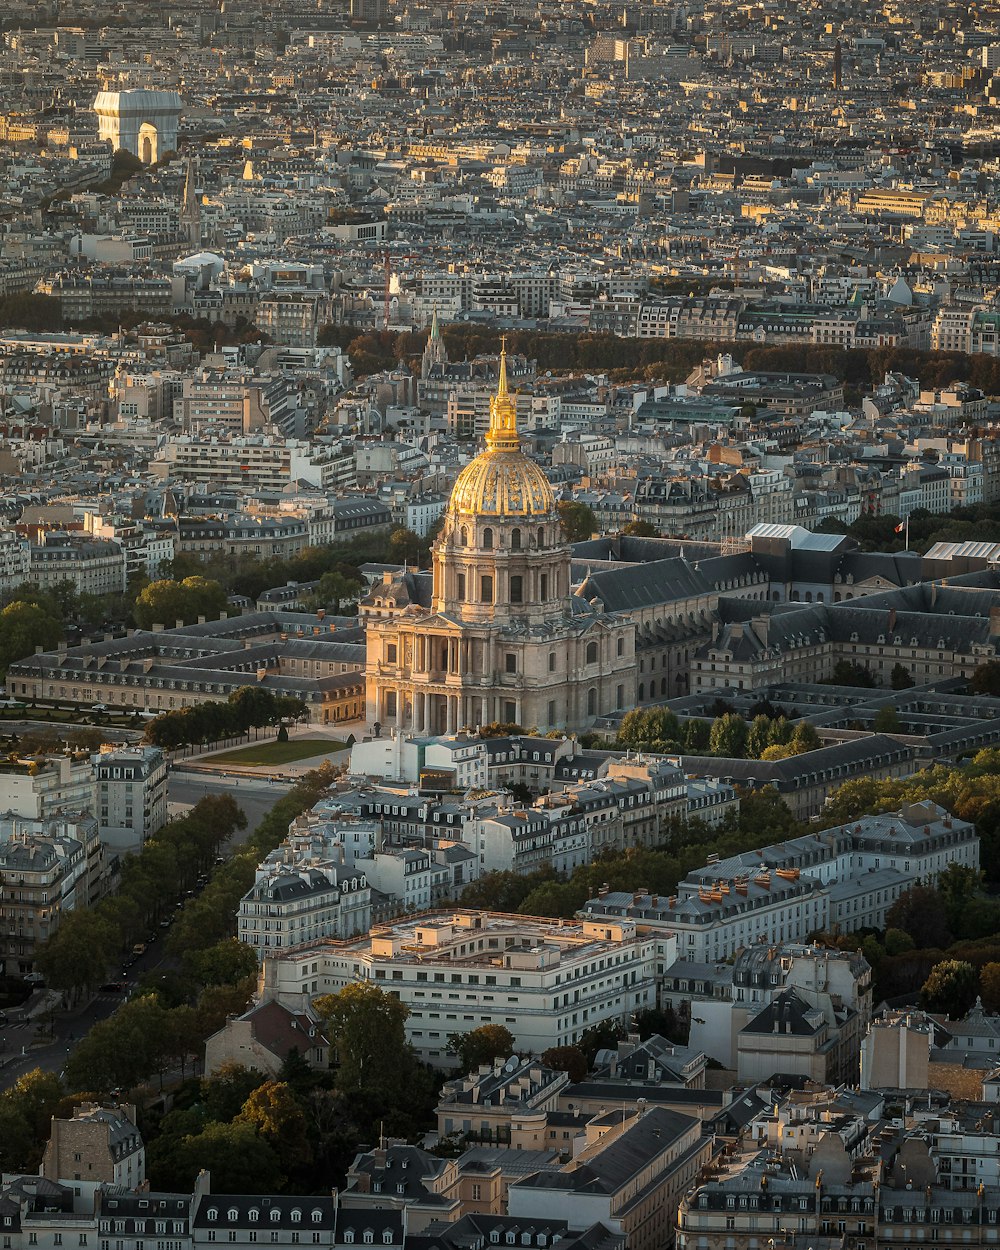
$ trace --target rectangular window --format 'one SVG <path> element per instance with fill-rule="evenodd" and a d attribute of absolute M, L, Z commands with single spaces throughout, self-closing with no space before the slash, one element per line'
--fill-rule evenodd
<path fill-rule="evenodd" d="M 489 575 L 483 575 L 481 578 L 481 593 L 480 598 L 483 603 L 493 603 L 493 578 Z"/>
<path fill-rule="evenodd" d="M 507 653 L 505 656 L 505 671 L 509 674 L 513 674 L 517 672 L 517 668 L 516 655 L 512 653 Z"/>
<path fill-rule="evenodd" d="M 513 604 L 521 604 L 523 600 L 523 586 L 522 577 L 516 575 L 511 577 L 510 582 L 510 602 Z"/>
<path fill-rule="evenodd" d="M 457 573 L 457 596 L 460 600 L 464 600 L 466 595 L 466 579 L 464 573 Z"/>

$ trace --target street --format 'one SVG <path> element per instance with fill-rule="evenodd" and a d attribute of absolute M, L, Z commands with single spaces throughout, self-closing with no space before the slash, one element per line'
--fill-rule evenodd
<path fill-rule="evenodd" d="M 209 794 L 229 793 L 234 795 L 247 817 L 247 829 L 236 833 L 227 845 L 228 850 L 237 845 L 253 832 L 276 801 L 287 793 L 293 783 L 284 781 L 271 783 L 264 779 L 239 775 L 227 776 L 221 773 L 213 775 L 185 770 L 183 766 L 175 764 L 169 776 L 168 789 L 168 801 L 172 804 L 192 804 Z"/>
<path fill-rule="evenodd" d="M 0 1026 L 0 1089 L 9 1088 L 25 1073 L 36 1068 L 51 1072 L 61 1072 L 73 1047 L 94 1025 L 110 1016 L 126 997 L 121 993 L 98 992 L 91 1000 L 70 1011 L 53 1013 L 53 1041 L 41 1046 L 30 1047 L 39 1022 L 17 1023 L 17 1009 L 7 1010 L 8 1023 Z M 193 804 L 207 794 L 232 793 L 247 816 L 247 829 L 237 832 L 225 846 L 231 851 L 253 832 L 270 809 L 292 787 L 290 782 L 270 782 L 254 777 L 213 775 L 184 771 L 182 766 L 171 771 L 168 786 L 168 797 L 171 804 Z M 165 956 L 163 936 L 155 929 L 156 936 L 128 972 L 128 981 L 133 986 L 147 973 L 163 966 L 168 969 L 173 962 Z M 109 980 L 116 980 L 121 974 L 116 967 L 108 970 Z"/>

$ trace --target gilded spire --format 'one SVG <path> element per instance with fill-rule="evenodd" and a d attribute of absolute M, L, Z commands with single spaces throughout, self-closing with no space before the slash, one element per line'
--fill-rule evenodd
<path fill-rule="evenodd" d="M 490 424 L 486 439 L 488 449 L 494 451 L 520 451 L 520 441 L 517 429 L 516 401 L 509 395 L 507 374 L 505 336 L 501 341 L 501 349 L 497 392 L 490 405 Z"/>

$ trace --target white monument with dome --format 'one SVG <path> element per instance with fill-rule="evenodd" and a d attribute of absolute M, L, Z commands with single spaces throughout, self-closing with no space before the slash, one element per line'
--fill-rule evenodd
<path fill-rule="evenodd" d="M 583 729 L 602 715 L 634 707 L 636 692 L 635 624 L 625 616 L 610 614 L 571 591 L 571 553 L 563 535 L 553 490 L 542 469 L 521 450 L 514 399 L 508 392 L 505 354 L 501 352 L 498 391 L 493 399 L 485 450 L 464 468 L 454 485 L 443 529 L 433 551 L 433 579 L 408 573 L 375 586 L 359 608 L 366 624 L 368 720 L 388 728 L 435 736 L 496 722 L 513 722 L 538 731 Z"/>

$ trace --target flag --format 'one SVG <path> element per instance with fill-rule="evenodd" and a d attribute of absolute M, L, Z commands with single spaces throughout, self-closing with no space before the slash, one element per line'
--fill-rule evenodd
<path fill-rule="evenodd" d="M 900 533 L 904 532 L 907 522 L 903 521 L 895 527 L 894 533 Z"/>

